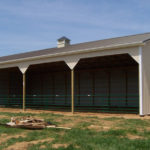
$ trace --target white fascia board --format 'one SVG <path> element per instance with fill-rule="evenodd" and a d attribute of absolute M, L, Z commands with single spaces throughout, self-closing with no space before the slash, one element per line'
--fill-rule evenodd
<path fill-rule="evenodd" d="M 10 64 L 15 63 L 27 61 L 40 59 L 45 58 L 49 58 L 53 57 L 64 56 L 83 53 L 88 53 L 101 50 L 106 50 L 115 49 L 124 48 L 131 47 L 142 46 L 145 44 L 142 42 L 138 43 L 140 42 L 136 43 L 132 43 L 120 44 L 111 46 L 99 47 L 92 48 L 86 49 L 84 49 L 73 51 L 64 52 L 52 54 L 43 55 L 31 57 L 23 58 L 12 60 L 11 60 L 0 62 L 0 65 L 7 64 L 12 63 Z"/>

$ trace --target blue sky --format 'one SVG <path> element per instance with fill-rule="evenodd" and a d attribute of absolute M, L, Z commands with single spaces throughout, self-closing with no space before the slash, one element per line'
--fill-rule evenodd
<path fill-rule="evenodd" d="M 40 49 L 54 47 L 56 47 L 56 40 L 62 36 L 65 36 L 71 39 L 72 44 L 114 37 L 126 35 L 146 32 L 150 32 L 150 0 L 0 0 L 0 56 Z"/>

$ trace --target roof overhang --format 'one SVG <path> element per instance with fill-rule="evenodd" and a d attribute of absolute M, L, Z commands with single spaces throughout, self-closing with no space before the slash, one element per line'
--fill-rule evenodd
<path fill-rule="evenodd" d="M 77 50 L 66 52 L 57 53 L 53 54 L 36 56 L 32 57 L 22 58 L 12 60 L 4 61 L 0 62 L 0 65 L 9 64 L 24 62 L 34 60 L 42 59 L 46 58 L 59 57 L 63 56 L 72 55 L 84 53 L 88 53 L 96 51 L 110 50 L 117 49 L 132 47 L 144 46 L 146 44 L 142 42 L 135 43 L 137 42 L 134 43 L 129 43 L 114 45 L 102 47 L 97 47 L 85 49 Z"/>

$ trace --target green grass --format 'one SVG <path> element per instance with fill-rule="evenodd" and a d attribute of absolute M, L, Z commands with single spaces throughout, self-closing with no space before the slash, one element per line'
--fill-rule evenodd
<path fill-rule="evenodd" d="M 110 117 L 106 118 L 103 118 L 103 120 L 112 121 L 120 120 L 124 120 L 124 118 L 120 117 L 122 118 L 118 117 Z"/>
<path fill-rule="evenodd" d="M 16 113 L 4 112 L 0 112 L 0 115 L 4 115 L 9 117 L 22 116 L 35 116 L 35 114 L 29 113 L 20 113 L 22 112 Z"/>
<path fill-rule="evenodd" d="M 10 134 L 8 135 L 14 134 L 12 135 L 17 134 L 19 133 L 24 131 L 22 129 L 18 129 L 14 128 L 13 129 L 11 128 L 7 128 L 4 126 L 0 126 L 0 135 L 3 134 Z M 0 119 L 0 123 L 4 124 L 5 123 L 9 122 L 9 120 L 7 119 L 2 118 L 4 119 Z"/>
<path fill-rule="evenodd" d="M 125 127 L 131 127 L 129 126 L 135 127 L 139 127 L 144 126 L 142 127 L 150 126 L 150 121 L 148 120 L 132 119 L 124 119 L 124 120 L 121 125 L 123 125 Z"/>
<path fill-rule="evenodd" d="M 37 114 L 10 113 L 0 113 L 0 115 L 4 115 L 7 117 L 0 119 L 0 123 L 6 123 L 9 119 L 9 117 L 16 116 L 24 116 L 28 115 L 38 117 L 44 118 L 45 120 L 53 122 L 59 125 L 68 125 L 68 128 L 71 122 L 73 125 L 71 130 L 55 129 L 33 130 L 28 131 L 28 130 L 9 128 L 4 127 L 0 125 L 0 134 L 16 135 L 22 133 L 26 133 L 26 137 L 12 138 L 7 140 L 0 144 L 0 150 L 4 149 L 18 142 L 25 142 L 23 141 L 29 142 L 49 138 L 53 138 L 53 141 L 47 142 L 41 142 L 34 145 L 30 145 L 27 150 L 40 150 L 38 149 L 47 150 L 54 150 L 53 144 L 67 144 L 67 147 L 59 147 L 58 150 L 121 150 L 150 150 L 150 131 L 147 129 L 150 125 L 150 119 L 140 120 L 142 119 L 127 119 L 114 117 L 104 118 L 100 118 L 93 116 L 87 116 L 83 117 L 77 116 L 67 116 L 56 114 L 47 113 Z M 107 123 L 113 124 L 113 127 L 108 128 L 108 130 L 101 130 L 102 127 L 109 126 Z M 100 131 L 95 128 L 90 129 L 89 126 L 94 125 L 100 127 Z M 41 144 L 45 146 L 40 148 Z M 130 136 L 128 135 L 133 136 L 133 138 L 128 137 Z M 140 138 L 134 138 L 135 136 Z"/>

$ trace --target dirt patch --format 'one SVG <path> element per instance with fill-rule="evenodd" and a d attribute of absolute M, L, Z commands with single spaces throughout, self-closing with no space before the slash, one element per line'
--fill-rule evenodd
<path fill-rule="evenodd" d="M 113 121 L 114 120 L 110 121 L 106 120 L 102 120 L 98 122 L 94 122 L 96 123 L 89 126 L 88 125 L 88 129 L 93 129 L 97 131 L 107 131 L 113 128 L 114 129 L 119 129 L 121 128 L 117 126 L 120 121 L 121 120 L 117 120 Z"/>
<path fill-rule="evenodd" d="M 150 127 L 147 127 L 146 130 L 150 131 Z M 143 131 L 143 130 L 142 129 L 142 131 Z"/>
<path fill-rule="evenodd" d="M 82 116 L 90 117 L 95 116 L 99 118 L 103 118 L 116 117 L 130 119 L 150 119 L 150 116 L 141 117 L 137 114 L 119 114 L 119 113 L 117 114 L 113 113 L 115 114 L 109 113 L 100 113 L 94 112 L 96 113 L 86 112 L 75 112 L 75 114 L 74 115 L 70 112 L 61 111 L 57 111 L 43 110 L 38 110 L 26 109 L 26 112 L 24 113 L 33 113 L 37 114 L 44 113 L 48 113 L 59 114 L 67 116 Z M 0 108 L 0 112 L 4 112 L 19 113 L 24 111 L 22 109 L 8 108 Z"/>
<path fill-rule="evenodd" d="M 55 143 L 57 144 L 53 144 L 52 147 L 53 148 L 57 149 L 61 147 L 63 148 L 67 148 L 68 146 L 68 144 L 63 144 Z"/>
<path fill-rule="evenodd" d="M 102 129 L 103 131 L 107 131 L 111 129 L 111 127 L 107 126 L 103 126 Z"/>
<path fill-rule="evenodd" d="M 77 120 L 72 120 L 72 122 L 70 122 L 62 124 L 61 125 L 65 127 L 68 127 L 73 128 L 74 127 L 79 123 L 83 121 L 80 119 L 75 119 Z"/>
<path fill-rule="evenodd" d="M 61 125 L 65 127 L 71 127 L 69 128 L 77 127 L 77 126 L 81 128 L 82 128 L 82 124 L 85 124 L 86 126 L 83 125 L 83 128 L 88 126 L 90 124 L 91 126 L 91 122 L 94 126 L 96 124 L 100 124 L 101 126 L 102 123 L 98 121 L 94 122 L 96 121 L 90 118 L 86 118 L 76 117 L 78 118 L 74 117 L 76 118 L 70 118 L 70 121 L 65 123 L 61 122 L 63 123 Z"/>
<path fill-rule="evenodd" d="M 103 119 L 102 123 L 103 121 L 102 126 L 108 128 L 106 127 L 112 128 L 117 122 L 118 121 L 113 122 L 115 121 L 104 121 Z"/>
<path fill-rule="evenodd" d="M 4 133 L 0 135 L 0 138 L 3 137 L 7 136 L 9 134 Z"/>
<path fill-rule="evenodd" d="M 20 134 L 14 135 L 2 134 L 0 137 L 0 144 L 5 142 L 10 139 L 13 138 L 26 137 L 26 134 L 28 133 L 22 133 Z"/>
<path fill-rule="evenodd" d="M 9 117 L 4 115 L 0 115 L 0 119 L 6 118 L 5 119 L 9 118 Z"/>
<path fill-rule="evenodd" d="M 55 139 L 51 138 L 49 138 L 45 139 L 39 140 L 27 142 L 18 142 L 12 145 L 5 149 L 6 150 L 27 150 L 29 146 L 35 145 L 39 143 L 47 142 L 51 142 Z"/>
<path fill-rule="evenodd" d="M 136 135 L 128 134 L 127 137 L 132 140 L 139 139 L 145 139 L 143 137 Z"/>
<path fill-rule="evenodd" d="M 98 131 L 104 130 L 103 129 L 103 127 L 101 126 L 95 125 L 92 125 L 88 126 L 88 129 L 92 129 Z"/>
<path fill-rule="evenodd" d="M 41 149 L 45 149 L 47 147 L 45 145 L 41 145 L 40 148 Z"/>
<path fill-rule="evenodd" d="M 76 118 L 72 117 L 66 117 L 65 115 L 65 119 L 61 118 L 56 118 L 55 121 L 58 122 L 60 126 L 73 128 L 74 127 L 78 124 L 82 122 L 87 122 L 87 120 L 85 119 L 83 119 L 79 117 L 74 117 Z"/>
<path fill-rule="evenodd" d="M 107 131 L 111 129 L 112 127 L 108 125 L 107 126 L 105 125 L 91 125 L 87 127 L 89 128 L 87 129 L 92 129 L 98 131 Z"/>

